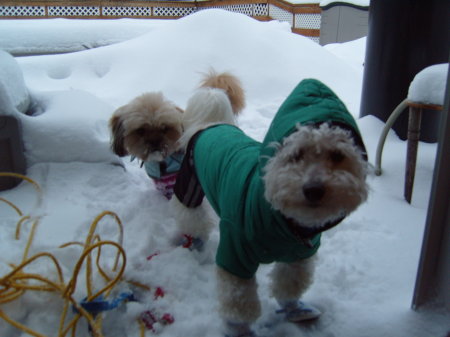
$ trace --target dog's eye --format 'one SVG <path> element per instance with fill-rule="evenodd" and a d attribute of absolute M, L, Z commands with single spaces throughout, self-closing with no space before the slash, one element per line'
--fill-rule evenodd
<path fill-rule="evenodd" d="M 290 161 L 292 162 L 296 162 L 301 161 L 304 157 L 304 151 L 300 149 L 300 150 L 297 151 L 294 155 L 290 157 Z"/>
<path fill-rule="evenodd" d="M 343 161 L 345 157 L 344 156 L 341 151 L 331 151 L 329 155 L 330 156 L 330 160 L 335 163 L 339 163 Z"/>
<path fill-rule="evenodd" d="M 139 129 L 135 129 L 137 130 L 135 131 L 138 136 L 142 136 L 144 135 L 146 131 L 145 128 L 137 128 Z"/>

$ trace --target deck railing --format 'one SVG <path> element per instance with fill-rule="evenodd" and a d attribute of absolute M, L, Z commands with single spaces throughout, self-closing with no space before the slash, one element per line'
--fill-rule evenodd
<path fill-rule="evenodd" d="M 175 1 L 139 1 L 129 0 L 119 1 L 97 0 L 67 0 L 63 1 L 35 0 L 0 0 L 0 19 L 63 18 L 103 19 L 118 18 L 143 18 L 174 19 L 182 17 L 207 8 L 218 8 L 247 15 L 260 20 L 276 20 L 288 22 L 294 32 L 308 37 L 319 43 L 321 18 L 321 10 L 318 4 L 297 5 L 281 0 L 231 0 Z"/>

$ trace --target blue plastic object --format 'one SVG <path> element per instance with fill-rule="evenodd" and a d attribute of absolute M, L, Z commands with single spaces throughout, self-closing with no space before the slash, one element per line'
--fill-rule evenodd
<path fill-rule="evenodd" d="M 87 297 L 80 302 L 81 307 L 88 312 L 95 316 L 100 313 L 105 311 L 109 311 L 114 309 L 118 307 L 122 302 L 129 301 L 136 301 L 135 297 L 134 297 L 133 293 L 122 293 L 115 299 L 111 301 L 106 300 L 102 294 L 100 296 L 91 301 L 87 301 Z M 75 312 L 79 312 L 75 307 L 74 310 Z"/>

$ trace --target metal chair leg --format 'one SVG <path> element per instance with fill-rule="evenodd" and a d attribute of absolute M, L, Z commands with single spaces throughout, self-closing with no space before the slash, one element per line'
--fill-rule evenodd
<path fill-rule="evenodd" d="M 404 99 L 394 110 L 391 114 L 387 121 L 383 129 L 378 143 L 376 155 L 375 170 L 375 174 L 378 176 L 382 174 L 381 163 L 383 147 L 388 133 L 392 126 L 400 115 L 408 106 L 407 99 Z"/>

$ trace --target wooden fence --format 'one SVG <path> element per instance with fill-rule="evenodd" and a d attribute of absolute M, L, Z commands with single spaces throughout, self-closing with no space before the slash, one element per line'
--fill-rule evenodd
<path fill-rule="evenodd" d="M 318 4 L 295 5 L 282 0 L 238 0 L 168 1 L 142 1 L 126 0 L 122 1 L 98 0 L 67 0 L 63 1 L 35 0 L 0 0 L 0 19 L 24 19 L 47 18 L 75 18 L 92 19 L 133 18 L 177 19 L 207 8 L 218 8 L 247 15 L 260 20 L 276 20 L 288 22 L 294 32 L 308 37 L 319 43 L 321 17 L 321 10 Z"/>

